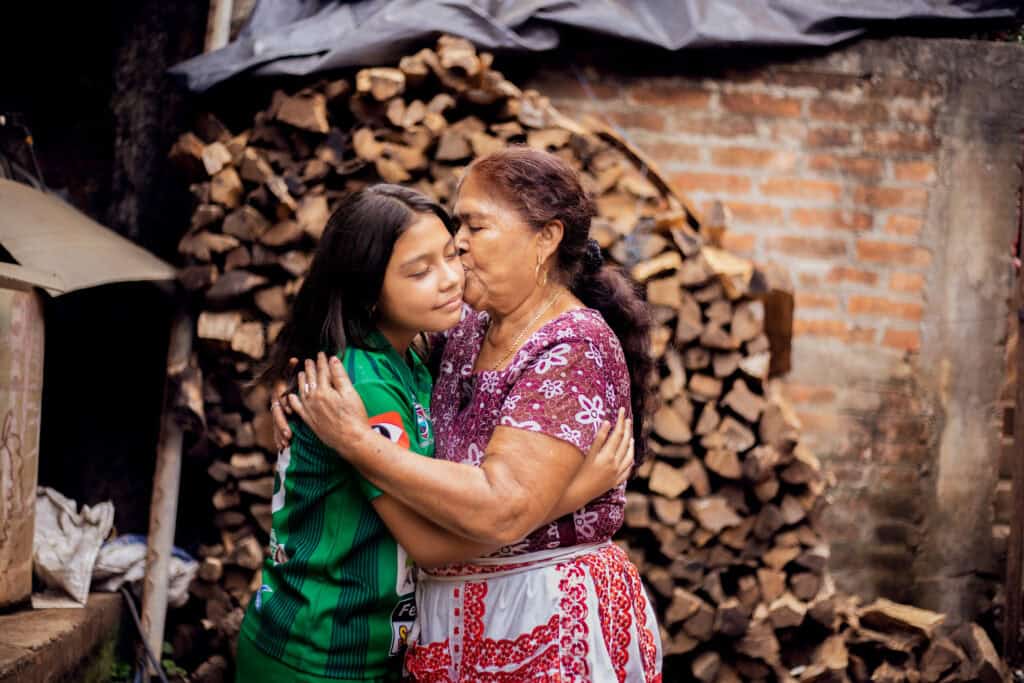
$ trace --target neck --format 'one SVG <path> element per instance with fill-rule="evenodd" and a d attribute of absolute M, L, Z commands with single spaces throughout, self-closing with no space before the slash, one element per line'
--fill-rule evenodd
<path fill-rule="evenodd" d="M 390 344 L 401 356 L 405 357 L 410 345 L 415 338 L 418 332 L 389 326 L 383 322 L 378 324 L 378 330 L 387 340 Z"/>
<path fill-rule="evenodd" d="M 538 313 L 543 307 L 547 305 L 559 290 L 561 285 L 553 283 L 544 288 L 537 288 L 513 309 L 506 311 L 490 311 L 491 318 L 489 338 L 492 343 L 499 345 L 508 341 L 505 337 L 512 337 L 519 333 Z"/>

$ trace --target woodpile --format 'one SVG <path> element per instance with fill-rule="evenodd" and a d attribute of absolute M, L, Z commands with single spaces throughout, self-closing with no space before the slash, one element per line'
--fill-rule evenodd
<path fill-rule="evenodd" d="M 997 680 L 1003 670 L 982 630 L 972 625 L 940 638 L 941 616 L 882 601 L 864 608 L 837 592 L 827 569 L 830 548 L 819 530 L 828 479 L 816 457 L 799 442 L 799 423 L 768 380 L 788 370 L 793 301 L 785 275 L 736 257 L 720 248 L 725 220 L 720 208 L 703 217 L 639 151 L 598 120 L 568 120 L 537 91 L 522 91 L 492 68 L 492 57 L 462 40 L 443 36 L 436 46 L 403 58 L 396 67 L 362 69 L 349 79 L 326 80 L 292 93 L 278 92 L 244 131 L 231 131 L 211 115 L 177 141 L 170 156 L 189 178 L 197 206 L 178 249 L 187 262 L 180 279 L 199 303 L 198 334 L 209 475 L 217 484 L 210 508 L 221 542 L 201 549 L 202 565 L 191 593 L 206 606 L 201 628 L 227 653 L 251 593 L 260 586 L 259 568 L 269 532 L 274 450 L 267 388 L 246 385 L 278 332 L 330 212 L 344 193 L 381 181 L 407 184 L 448 203 L 464 168 L 472 159 L 513 143 L 553 151 L 578 170 L 600 209 L 592 232 L 607 254 L 642 284 L 656 320 L 651 349 L 659 359 L 658 404 L 651 419 L 650 456 L 630 486 L 620 541 L 643 572 L 662 625 L 667 681 Z"/>

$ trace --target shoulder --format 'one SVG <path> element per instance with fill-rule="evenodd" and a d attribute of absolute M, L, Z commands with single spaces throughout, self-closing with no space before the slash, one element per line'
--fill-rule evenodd
<path fill-rule="evenodd" d="M 341 356 L 341 360 L 352 384 L 358 391 L 362 385 L 371 385 L 383 382 L 401 382 L 401 376 L 392 359 L 387 351 L 352 347 L 348 347 Z"/>
<path fill-rule="evenodd" d="M 551 321 L 535 333 L 522 350 L 522 357 L 516 360 L 527 363 L 554 356 L 565 356 L 570 357 L 580 355 L 588 357 L 598 354 L 605 356 L 613 353 L 618 346 L 618 340 L 599 312 L 592 309 L 576 309 L 564 313 Z"/>

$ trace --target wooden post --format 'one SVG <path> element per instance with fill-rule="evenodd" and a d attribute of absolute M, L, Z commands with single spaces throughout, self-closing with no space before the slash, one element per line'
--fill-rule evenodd
<path fill-rule="evenodd" d="M 1024 186 L 1018 192 L 1018 225 L 1017 240 L 1014 245 L 1015 269 L 1014 306 L 1016 313 L 1017 336 L 1016 353 L 1016 387 L 1014 417 L 1014 456 L 1012 466 L 1012 504 L 1007 553 L 1006 588 L 1006 600 L 1003 639 L 1004 658 L 1013 667 L 1020 663 L 1020 637 L 1022 614 L 1022 576 L 1024 561 L 1024 281 L 1019 264 L 1024 230 Z"/>
<path fill-rule="evenodd" d="M 230 27 L 233 8 L 233 0 L 211 0 L 209 9 L 204 47 L 204 52 L 208 53 L 224 47 L 229 42 L 230 34 Z"/>
<path fill-rule="evenodd" d="M 161 429 L 159 438 L 149 521 L 142 614 L 142 622 L 146 640 L 155 657 L 159 660 L 162 648 L 166 615 L 169 567 L 175 531 L 181 469 L 183 430 L 174 411 L 176 382 L 173 376 L 188 364 L 192 349 L 193 333 L 193 321 L 183 303 L 172 324 L 168 353 Z M 148 673 L 154 673 L 148 664 L 146 668 Z"/>

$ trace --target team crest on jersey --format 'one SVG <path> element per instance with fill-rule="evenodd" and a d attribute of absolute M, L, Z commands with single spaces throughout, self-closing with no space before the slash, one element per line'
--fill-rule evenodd
<path fill-rule="evenodd" d="M 430 436 L 430 426 L 429 417 L 426 411 L 419 403 L 414 403 L 414 409 L 419 439 L 421 445 L 425 444 L 428 440 Z"/>
<path fill-rule="evenodd" d="M 370 418 L 369 423 L 372 429 L 391 441 L 405 448 L 409 448 L 410 444 L 409 438 L 404 429 L 401 417 L 399 413 L 395 411 L 392 411 Z"/>
<path fill-rule="evenodd" d="M 257 611 L 260 611 L 262 607 L 263 595 L 265 593 L 273 593 L 273 589 L 269 585 L 263 584 L 259 589 L 256 594 L 254 599 L 255 601 L 255 607 Z"/>

